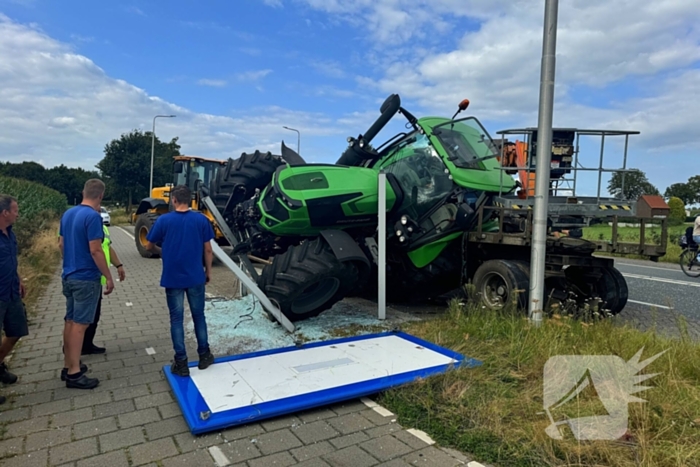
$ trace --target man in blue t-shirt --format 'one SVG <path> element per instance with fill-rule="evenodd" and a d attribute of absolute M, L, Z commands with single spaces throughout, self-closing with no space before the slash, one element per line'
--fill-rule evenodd
<path fill-rule="evenodd" d="M 99 298 L 102 291 L 101 276 L 106 278 L 105 296 L 114 290 L 114 284 L 102 246 L 104 235 L 101 216 L 99 212 L 105 188 L 104 183 L 98 179 L 89 179 L 84 186 L 82 203 L 66 211 L 60 220 L 59 245 L 63 259 L 62 281 L 63 293 L 66 298 L 66 311 L 64 333 L 64 368 L 61 373 L 61 379 L 66 381 L 66 386 L 70 388 L 91 389 L 99 385 L 99 379 L 86 377 L 87 366 L 80 363 L 80 359 L 85 332 L 94 319 Z"/>
<path fill-rule="evenodd" d="M 0 335 L 4 329 L 5 336 L 0 347 L 0 381 L 4 384 L 14 384 L 18 380 L 17 376 L 10 372 L 4 360 L 21 338 L 29 334 L 25 308 L 22 300 L 27 292 L 18 272 L 18 243 L 12 227 L 19 215 L 19 207 L 17 199 L 9 195 L 0 194 Z M 6 402 L 5 396 L 0 396 L 0 405 Z"/>
<path fill-rule="evenodd" d="M 190 210 L 189 206 L 192 195 L 190 189 L 184 185 L 178 185 L 171 190 L 170 197 L 175 210 L 159 217 L 147 236 L 147 248 L 162 257 L 162 272 L 160 285 L 165 288 L 167 304 L 170 312 L 171 336 L 175 353 L 174 362 L 170 369 L 172 373 L 181 376 L 188 376 L 189 372 L 184 333 L 184 297 L 186 293 L 192 316 L 198 348 L 199 361 L 198 368 L 205 369 L 215 361 L 210 351 L 204 310 L 205 300 L 205 286 L 210 279 L 213 255 L 210 242 L 214 237 L 214 231 L 209 221 L 202 213 Z M 203 256 L 205 263 L 204 269 L 201 265 Z M 162 244 L 162 248 L 155 245 Z"/>

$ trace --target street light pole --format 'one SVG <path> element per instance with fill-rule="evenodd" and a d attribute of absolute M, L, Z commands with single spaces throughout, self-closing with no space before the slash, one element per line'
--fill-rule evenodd
<path fill-rule="evenodd" d="M 166 118 L 170 118 L 177 117 L 174 115 L 156 115 L 153 119 L 152 136 L 152 140 L 151 163 L 150 176 L 149 193 L 149 197 L 152 195 L 153 183 L 154 157 L 155 132 L 155 122 L 156 118 L 162 117 Z"/>
<path fill-rule="evenodd" d="M 541 325 L 544 306 L 544 285 L 549 191 L 552 148 L 552 130 L 555 72 L 556 39 L 557 29 L 558 0 L 545 0 L 545 9 L 540 88 L 536 166 L 537 175 L 536 180 L 534 215 L 532 230 L 532 237 L 529 300 L 529 317 L 535 326 Z"/>
<path fill-rule="evenodd" d="M 297 132 L 298 136 L 297 150 L 297 154 L 300 154 L 300 133 L 298 130 L 285 126 L 282 127 L 285 128 L 285 129 Z"/>

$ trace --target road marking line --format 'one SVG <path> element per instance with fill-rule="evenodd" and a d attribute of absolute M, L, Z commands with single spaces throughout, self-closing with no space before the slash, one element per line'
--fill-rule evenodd
<path fill-rule="evenodd" d="M 230 461 L 228 459 L 218 446 L 213 446 L 208 449 L 213 458 L 216 463 L 219 467 L 223 467 L 229 465 Z"/>
<path fill-rule="evenodd" d="M 645 302 L 633 300 L 628 299 L 628 302 L 653 307 L 670 310 L 674 309 L 671 307 L 660 305 Z"/>
<path fill-rule="evenodd" d="M 409 429 L 405 430 L 421 440 L 430 445 L 435 444 L 435 441 L 423 431 L 411 428 L 412 429 Z"/>
<path fill-rule="evenodd" d="M 135 237 L 130 233 L 128 231 L 121 227 L 117 227 L 118 229 L 122 231 L 126 234 L 133 240 L 135 240 Z"/>
<path fill-rule="evenodd" d="M 145 349 L 147 354 L 150 355 L 152 355 L 156 354 L 156 350 L 151 347 L 149 347 Z"/>
<path fill-rule="evenodd" d="M 680 273 L 684 272 L 678 268 L 666 268 L 651 266 L 639 265 L 631 263 L 627 263 L 617 262 L 614 264 L 624 266 L 637 267 L 651 269 L 666 271 L 671 271 Z"/>
<path fill-rule="evenodd" d="M 622 273 L 623 276 L 626 277 L 639 279 L 671 284 L 688 286 L 693 287 L 700 287 L 700 282 L 695 282 L 697 283 L 692 282 L 680 281 L 671 279 L 659 278 L 651 276 L 646 276 L 634 274 L 626 273 Z"/>

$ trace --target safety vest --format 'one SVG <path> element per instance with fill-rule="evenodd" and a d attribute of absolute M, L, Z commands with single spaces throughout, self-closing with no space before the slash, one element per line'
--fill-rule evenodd
<path fill-rule="evenodd" d="M 102 244 L 102 248 L 105 255 L 107 265 L 109 268 L 110 262 L 110 247 L 111 243 L 110 234 L 108 229 L 106 225 L 103 225 L 104 238 Z M 101 275 L 101 284 L 106 286 L 106 277 Z"/>

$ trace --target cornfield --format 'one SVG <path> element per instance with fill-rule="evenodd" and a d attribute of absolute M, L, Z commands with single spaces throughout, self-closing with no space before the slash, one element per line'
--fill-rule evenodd
<path fill-rule="evenodd" d="M 68 207 L 66 196 L 54 190 L 37 183 L 24 180 L 0 176 L 0 194 L 11 195 L 17 199 L 19 207 L 19 217 L 13 228 L 16 235 L 20 250 L 24 250 L 30 247 L 32 240 L 36 235 L 50 226 Z"/>

